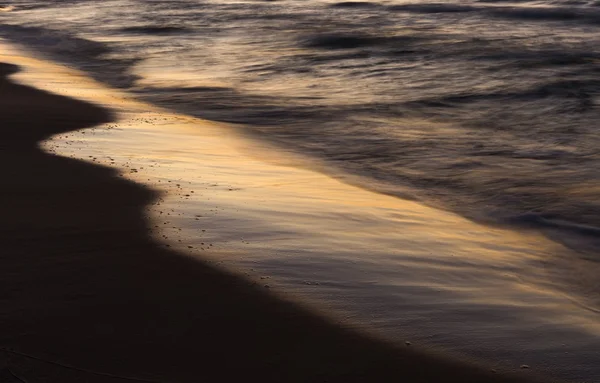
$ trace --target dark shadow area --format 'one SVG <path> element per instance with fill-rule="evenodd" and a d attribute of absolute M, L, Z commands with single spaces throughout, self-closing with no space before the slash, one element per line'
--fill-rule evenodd
<path fill-rule="evenodd" d="M 121 29 L 122 32 L 129 33 L 138 34 L 161 35 L 167 35 L 184 33 L 188 31 L 186 28 L 176 26 L 164 25 L 146 25 L 144 26 L 134 26 Z"/>
<path fill-rule="evenodd" d="M 331 8 L 343 8 L 358 9 L 371 8 L 380 7 L 381 5 L 382 4 L 372 2 L 354 1 L 346 1 L 342 2 L 334 3 L 328 6 Z"/>
<path fill-rule="evenodd" d="M 108 111 L 89 104 L 9 82 L 5 78 L 18 68 L 3 64 L 0 68 L 0 124 L 2 128 L 0 208 L 2 215 L 0 222 L 0 377 L 3 382 L 103 382 L 107 381 L 206 382 L 258 381 L 265 382 L 493 382 L 520 381 L 489 373 L 473 366 L 406 348 L 398 348 L 347 329 L 279 298 L 246 280 L 165 248 L 151 239 L 144 210 L 158 195 L 141 185 L 120 178 L 114 169 L 46 153 L 39 149 L 38 143 L 52 135 L 111 121 L 113 117 Z"/>

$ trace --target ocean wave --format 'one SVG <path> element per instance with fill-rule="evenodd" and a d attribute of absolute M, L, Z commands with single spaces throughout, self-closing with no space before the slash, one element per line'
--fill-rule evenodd
<path fill-rule="evenodd" d="M 491 17 L 519 21 L 538 21 L 542 22 L 569 21 L 575 21 L 594 25 L 600 23 L 600 13 L 592 10 L 587 3 L 579 4 L 582 6 L 565 6 L 562 4 L 559 6 L 547 6 L 543 7 L 537 6 L 496 6 L 492 7 L 461 4 L 437 3 L 415 3 L 411 4 L 393 5 L 386 8 L 394 12 L 420 13 L 423 14 L 448 14 L 477 13 L 483 18 Z M 504 0 L 479 0 L 479 3 L 495 3 L 504 2 Z M 509 3 L 515 3 L 513 0 Z"/>
<path fill-rule="evenodd" d="M 407 105 L 414 106 L 421 106 L 425 108 L 433 108 L 437 107 L 446 108 L 463 104 L 489 102 L 512 102 L 538 100 L 553 97 L 577 100 L 582 108 L 589 108 L 593 107 L 591 101 L 593 96 L 600 95 L 600 80 L 588 80 L 584 81 L 572 80 L 561 80 L 546 83 L 532 88 L 527 88 L 517 92 L 480 93 L 460 94 L 437 98 L 414 101 L 409 102 Z M 578 110 L 582 113 L 583 109 Z"/>
<path fill-rule="evenodd" d="M 340 49 L 350 49 L 372 47 L 385 47 L 389 49 L 399 47 L 404 47 L 408 44 L 412 44 L 418 41 L 422 41 L 426 38 L 413 35 L 399 36 L 384 36 L 380 35 L 364 34 L 353 32 L 347 33 L 332 33 L 313 35 L 303 39 L 302 44 L 305 47 L 310 48 L 335 50 Z"/>
<path fill-rule="evenodd" d="M 569 8 L 549 8 L 533 7 L 529 8 L 523 7 L 516 7 L 512 8 L 504 8 L 489 10 L 488 12 L 491 16 L 511 19 L 533 21 L 574 21 L 572 20 L 591 22 L 597 22 L 599 15 L 593 15 L 588 12 L 582 12 Z"/>
<path fill-rule="evenodd" d="M 134 59 L 121 59 L 107 56 L 114 51 L 107 44 L 79 37 L 68 32 L 40 27 L 0 24 L 0 36 L 14 43 L 23 45 L 35 49 L 37 53 L 43 54 L 57 61 L 72 65 L 87 72 L 96 79 L 118 88 L 128 88 L 133 86 L 139 78 L 136 74 L 131 73 L 131 68 L 140 60 Z"/>
<path fill-rule="evenodd" d="M 331 49 L 349 49 L 370 46 L 386 43 L 388 41 L 383 37 L 372 36 L 353 34 L 332 34 L 328 35 L 321 35 L 310 38 L 303 45 L 310 48 Z"/>
<path fill-rule="evenodd" d="M 587 261 L 600 262 L 600 257 L 597 251 L 600 246 L 600 227 L 566 221 L 556 217 L 546 216 L 542 214 L 528 213 L 513 217 L 507 221 L 510 225 L 525 228 L 541 231 L 550 238 L 580 253 Z"/>
<path fill-rule="evenodd" d="M 346 1 L 344 2 L 340 2 L 331 4 L 330 7 L 335 8 L 361 8 L 359 9 L 370 8 L 379 7 L 382 5 L 381 4 L 373 2 L 351 1 Z"/>
<path fill-rule="evenodd" d="M 544 51 L 537 50 L 531 51 L 514 51 L 506 50 L 502 52 L 491 52 L 486 54 L 474 55 L 471 60 L 480 60 L 506 62 L 506 65 L 516 68 L 535 68 L 569 66 L 594 65 L 600 58 L 600 54 L 593 52 L 578 52 Z"/>
<path fill-rule="evenodd" d="M 463 13 L 468 12 L 481 11 L 483 8 L 467 5 L 454 4 L 444 3 L 419 3 L 417 4 L 411 4 L 395 5 L 387 7 L 391 11 L 407 12 L 420 13 Z"/>
<path fill-rule="evenodd" d="M 178 26 L 162 25 L 143 25 L 139 26 L 133 26 L 121 28 L 120 31 L 127 33 L 138 34 L 164 35 L 168 35 L 182 33 L 187 33 L 192 32 L 187 28 Z"/>
<path fill-rule="evenodd" d="M 0 24 L 0 34 L 5 38 L 39 49 L 48 54 L 70 54 L 77 53 L 83 56 L 87 56 L 91 59 L 96 58 L 110 51 L 107 45 L 101 43 L 78 37 L 72 34 L 61 31 L 38 27 Z"/>

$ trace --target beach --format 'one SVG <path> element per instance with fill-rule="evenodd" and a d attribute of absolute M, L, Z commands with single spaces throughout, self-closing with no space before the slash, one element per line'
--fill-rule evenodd
<path fill-rule="evenodd" d="M 242 134 L 235 128 L 178 115 L 142 103 L 90 80 L 83 73 L 33 57 L 28 53 L 5 44 L 0 62 L 18 63 L 23 68 L 5 67 L 16 81 L 63 95 L 52 97 L 29 88 L 2 86 L 10 95 L 6 120 L 31 119 L 32 138 L 17 128 L 6 153 L 16 156 L 4 162 L 13 181 L 7 191 L 5 240 L 20 262 L 7 265 L 6 289 L 16 295 L 7 296 L 6 333 L 7 362 L 13 371 L 46 374 L 79 373 L 161 381 L 231 380 L 247 372 L 284 381 L 389 380 L 405 375 L 413 381 L 438 381 L 440 377 L 475 381 L 507 378 L 548 381 L 592 381 L 595 374 L 597 321 L 593 306 L 580 296 L 564 290 L 564 285 L 577 287 L 569 278 L 569 268 L 554 268 L 548 260 L 559 263 L 563 248 L 534 233 L 519 233 L 476 224 L 455 215 L 353 186 L 351 177 L 328 177 L 314 162 Z M 207 360 L 207 371 L 198 371 L 199 360 Z M 54 366 L 39 367 L 35 358 L 48 361 Z M 49 96 L 38 103 L 31 102 L 34 96 Z M 19 91 L 27 96 L 19 103 Z"/>
<path fill-rule="evenodd" d="M 3 381 L 94 382 L 127 381 L 184 382 L 211 381 L 219 382 L 246 379 L 279 382 L 329 381 L 336 382 L 401 380 L 415 382 L 454 381 L 508 382 L 522 379 L 496 374 L 483 367 L 375 339 L 278 296 L 239 272 L 228 271 L 209 260 L 174 251 L 152 238 L 151 223 L 144 209 L 162 197 L 159 192 L 122 177 L 122 172 L 110 167 L 52 154 L 40 149 L 40 143 L 51 136 L 115 122 L 116 114 L 106 108 L 13 83 L 8 77 L 18 72 L 18 60 L 2 65 L 2 79 L 0 84 L 3 134 L 2 155 L 3 176 L 2 265 L 0 319 L 1 372 Z M 73 78 L 55 82 L 67 88 Z"/>
<path fill-rule="evenodd" d="M 486 1 L 370 0 L 355 2 L 328 0 L 147 0 L 63 1 L 13 0 L 0 6 L 0 153 L 2 170 L 0 238 L 0 382 L 152 381 L 173 382 L 256 380 L 279 382 L 372 381 L 524 381 L 596 383 L 600 378 L 600 186 L 597 122 L 600 118 L 600 9 L 596 0 Z"/>

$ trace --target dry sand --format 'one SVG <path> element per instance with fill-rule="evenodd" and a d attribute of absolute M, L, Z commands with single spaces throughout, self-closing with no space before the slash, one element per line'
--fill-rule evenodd
<path fill-rule="evenodd" d="M 144 209 L 158 197 L 155 191 L 119 177 L 114 169 L 45 153 L 38 144 L 49 136 L 112 121 L 114 117 L 108 110 L 83 102 L 9 82 L 5 77 L 19 70 L 15 66 L 3 64 L 0 68 L 0 114 L 3 136 L 0 146 L 3 186 L 1 190 L 0 319 L 0 382 L 103 382 L 116 381 L 199 382 L 259 381 L 268 382 L 499 382 L 520 380 L 498 375 L 467 363 L 422 353 L 407 347 L 398 347 L 373 339 L 320 317 L 297 305 L 283 300 L 236 275 L 168 249 L 151 238 Z"/>

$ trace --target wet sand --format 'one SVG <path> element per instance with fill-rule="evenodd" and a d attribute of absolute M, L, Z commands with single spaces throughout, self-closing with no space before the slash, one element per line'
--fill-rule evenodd
<path fill-rule="evenodd" d="M 497 375 L 463 361 L 452 360 L 375 340 L 284 300 L 234 273 L 224 271 L 205 262 L 168 249 L 152 239 L 144 209 L 158 198 L 158 193 L 119 176 L 115 169 L 46 153 L 37 146 L 50 136 L 109 122 L 115 118 L 108 110 L 83 102 L 12 83 L 5 77 L 17 71 L 17 67 L 3 64 L 0 68 L 0 114 L 3 138 L 0 149 L 3 183 L 0 199 L 2 215 L 0 226 L 2 249 L 0 260 L 0 376 L 3 381 L 94 382 L 98 381 L 217 382 L 257 380 L 265 382 L 364 382 L 387 381 L 434 382 L 504 382 L 520 380 Z"/>

